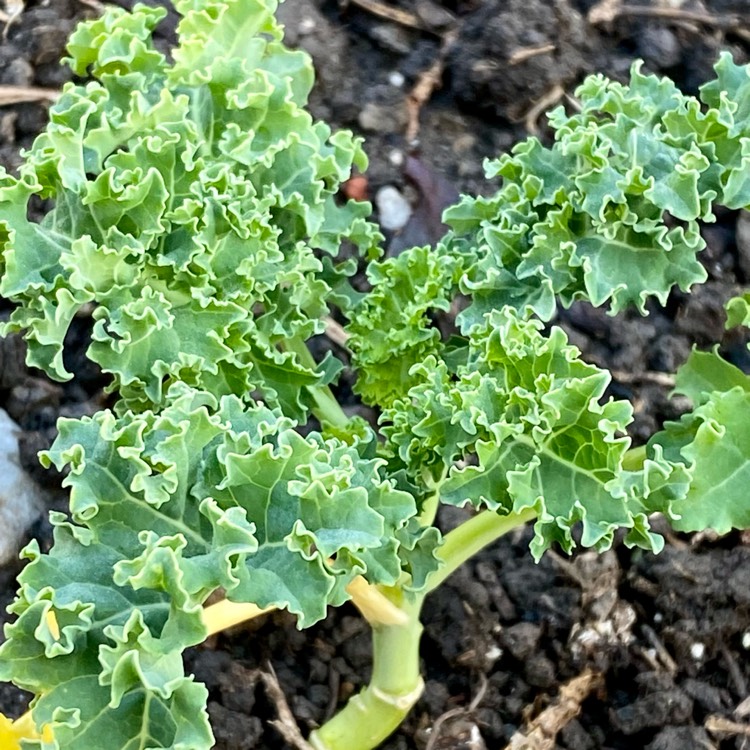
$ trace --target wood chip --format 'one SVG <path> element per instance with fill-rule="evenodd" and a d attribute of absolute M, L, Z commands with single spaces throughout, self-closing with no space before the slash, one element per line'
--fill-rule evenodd
<path fill-rule="evenodd" d="M 676 384 L 674 375 L 668 373 L 655 371 L 647 371 L 639 373 L 634 373 L 618 370 L 612 370 L 611 373 L 614 380 L 624 384 L 645 383 L 652 384 L 668 388 L 674 388 Z"/>
<path fill-rule="evenodd" d="M 588 22 L 593 25 L 607 24 L 612 22 L 616 19 L 621 8 L 621 0 L 601 0 L 588 11 L 587 18 Z"/>
<path fill-rule="evenodd" d="M 91 9 L 99 14 L 103 14 L 105 10 L 105 5 L 97 0 L 77 0 L 80 4 Z"/>
<path fill-rule="evenodd" d="M 523 729 L 516 732 L 504 750 L 554 750 L 558 733 L 574 718 L 580 713 L 582 704 L 592 692 L 598 689 L 603 683 L 602 674 L 588 669 L 561 686 L 558 697 L 551 705 L 539 714 Z"/>
<path fill-rule="evenodd" d="M 705 729 L 712 735 L 725 736 L 741 736 L 750 737 L 750 725 L 736 722 L 721 716 L 715 715 L 710 715 L 704 722 Z"/>

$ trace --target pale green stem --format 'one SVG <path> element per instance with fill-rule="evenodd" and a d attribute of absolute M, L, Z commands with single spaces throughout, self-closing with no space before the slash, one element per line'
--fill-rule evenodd
<path fill-rule="evenodd" d="M 435 482 L 431 477 L 429 471 L 425 471 L 423 475 L 423 481 L 426 487 L 432 491 L 430 493 L 423 503 L 418 519 L 420 526 L 425 527 L 434 525 L 440 503 L 440 488 L 447 472 L 444 472 L 440 479 Z"/>
<path fill-rule="evenodd" d="M 442 546 L 438 548 L 436 554 L 443 564 L 438 570 L 431 574 L 427 581 L 425 594 L 435 590 L 463 563 L 486 546 L 501 536 L 523 525 L 536 517 L 536 513 L 532 508 L 506 515 L 500 515 L 493 511 L 485 510 L 472 517 L 445 535 Z"/>
<path fill-rule="evenodd" d="M 311 735 L 310 743 L 315 750 L 373 750 L 398 728 L 421 695 L 424 686 L 419 667 L 419 646 L 422 629 L 419 616 L 424 597 L 438 586 L 467 559 L 497 538 L 535 518 L 536 514 L 532 509 L 503 516 L 491 511 L 481 512 L 447 534 L 437 553 L 444 565 L 429 578 L 425 589 L 417 595 L 408 596 L 398 588 L 384 589 L 383 593 L 407 615 L 406 622 L 396 625 L 377 625 L 373 627 L 373 674 L 369 686 L 352 698 L 342 710 Z"/>
<path fill-rule="evenodd" d="M 624 455 L 622 465 L 624 470 L 629 471 L 637 471 L 643 468 L 644 462 L 647 456 L 647 450 L 645 445 L 629 449 Z"/>
<path fill-rule="evenodd" d="M 345 427 L 350 421 L 327 385 L 309 386 L 308 391 L 311 395 L 315 403 L 313 411 L 318 419 L 339 427 Z M 317 364 L 309 350 L 305 341 L 298 337 L 286 339 L 285 348 L 296 355 L 302 365 L 312 370 L 317 370 Z"/>
<path fill-rule="evenodd" d="M 353 696 L 342 710 L 310 736 L 309 741 L 315 750 L 371 750 L 379 745 L 399 727 L 421 695 L 424 687 L 420 669 L 419 648 L 422 626 L 419 620 L 422 596 L 409 601 L 402 600 L 399 606 L 407 616 L 405 623 L 398 625 L 378 625 L 373 627 L 373 673 L 369 685 L 357 695 Z M 393 595 L 401 597 L 401 592 L 395 591 Z"/>

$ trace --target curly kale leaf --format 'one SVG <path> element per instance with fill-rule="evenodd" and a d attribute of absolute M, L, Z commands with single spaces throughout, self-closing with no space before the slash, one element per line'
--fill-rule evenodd
<path fill-rule="evenodd" d="M 94 76 L 88 85 L 68 84 L 50 113 L 50 124 L 32 146 L 17 178 L 0 172 L 0 293 L 19 304 L 4 331 L 26 330 L 30 362 L 60 379 L 70 378 L 62 359 L 63 340 L 74 316 L 93 302 L 95 323 L 89 356 L 112 376 L 123 409 L 146 409 L 162 402 L 171 383 L 186 382 L 216 395 L 255 394 L 302 421 L 310 402 L 305 388 L 326 382 L 326 367 L 313 368 L 286 349 L 285 341 L 321 333 L 329 302 L 346 303 L 341 284 L 357 265 L 339 253 L 345 240 L 360 253 L 375 254 L 379 234 L 366 220 L 370 205 L 351 201 L 340 206 L 335 194 L 354 166 L 364 169 L 367 163 L 359 139 L 315 121 L 304 108 L 313 77 L 308 56 L 284 48 L 271 0 L 206 0 L 200 3 L 178 1 L 180 42 L 171 65 L 152 45 L 151 32 L 165 11 L 139 5 L 132 13 L 110 8 L 101 18 L 81 24 L 69 43 L 70 65 L 77 74 Z M 50 200 L 39 222 L 27 218 L 27 203 L 36 196 Z"/>

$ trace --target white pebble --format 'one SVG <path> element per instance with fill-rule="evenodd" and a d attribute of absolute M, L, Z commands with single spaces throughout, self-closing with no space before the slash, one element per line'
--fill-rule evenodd
<path fill-rule="evenodd" d="M 309 17 L 304 17 L 300 22 L 298 26 L 298 33 L 303 36 L 311 34 L 316 28 L 316 22 L 313 18 Z"/>
<path fill-rule="evenodd" d="M 405 161 L 405 157 L 403 151 L 398 149 L 394 149 L 390 151 L 388 157 L 389 161 L 393 166 L 398 167 L 402 167 Z"/>
<path fill-rule="evenodd" d="M 384 186 L 378 190 L 375 196 L 375 203 L 378 209 L 380 225 L 385 229 L 389 231 L 396 231 L 402 229 L 407 224 L 412 213 L 412 207 L 399 190 L 393 186 Z"/>
<path fill-rule="evenodd" d="M 663 614 L 659 612 L 656 612 L 653 617 L 653 622 L 656 624 L 660 624 L 663 620 Z"/>
<path fill-rule="evenodd" d="M 750 650 L 750 630 L 744 633 L 742 639 L 742 645 L 744 649 L 749 650 Z"/>
<path fill-rule="evenodd" d="M 704 658 L 705 652 L 705 645 L 700 642 L 696 642 L 691 645 L 690 651 L 692 658 L 696 661 L 700 661 Z"/>
<path fill-rule="evenodd" d="M 485 657 L 488 662 L 493 663 L 499 659 L 503 654 L 503 650 L 496 645 L 494 645 L 489 648 L 485 654 Z"/>
<path fill-rule="evenodd" d="M 398 71 L 392 71 L 388 77 L 388 81 L 390 85 L 394 87 L 399 88 L 403 87 L 405 82 L 405 78 L 403 74 Z"/>

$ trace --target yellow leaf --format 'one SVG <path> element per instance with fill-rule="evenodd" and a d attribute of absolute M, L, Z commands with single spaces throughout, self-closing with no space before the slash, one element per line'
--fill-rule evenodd
<path fill-rule="evenodd" d="M 28 711 L 18 719 L 14 721 L 0 713 L 0 747 L 3 750 L 21 750 L 20 742 L 24 739 L 37 739 L 39 736 L 30 711 Z M 52 742 L 52 733 L 49 726 L 45 726 L 42 735 L 42 739 L 46 742 Z"/>

